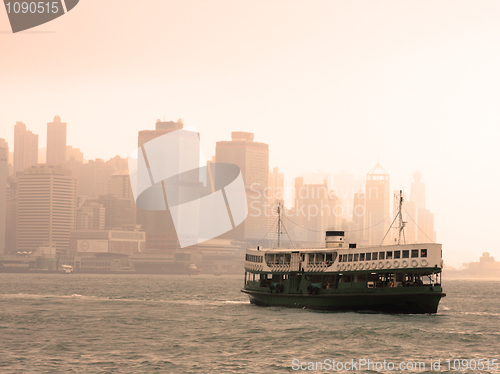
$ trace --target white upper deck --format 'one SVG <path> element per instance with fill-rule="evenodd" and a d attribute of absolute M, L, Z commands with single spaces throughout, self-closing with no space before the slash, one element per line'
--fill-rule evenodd
<path fill-rule="evenodd" d="M 266 249 L 259 247 L 246 250 L 245 269 L 249 271 L 276 272 L 295 272 L 299 271 L 310 272 L 333 272 L 368 271 L 378 271 L 389 270 L 394 271 L 426 269 L 431 268 L 437 270 L 442 269 L 442 245 L 435 243 L 426 243 L 360 247 L 349 246 L 337 237 L 333 240 L 327 240 L 327 247 L 323 248 L 280 249 Z"/>

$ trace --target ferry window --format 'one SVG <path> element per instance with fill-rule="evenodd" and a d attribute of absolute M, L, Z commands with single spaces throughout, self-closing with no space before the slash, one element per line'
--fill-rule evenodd
<path fill-rule="evenodd" d="M 385 258 L 385 252 L 380 252 L 379 255 L 379 259 L 382 260 Z"/>
<path fill-rule="evenodd" d="M 343 262 L 347 262 L 347 254 L 343 254 L 345 255 L 342 255 L 343 259 Z"/>
<path fill-rule="evenodd" d="M 326 260 L 327 262 L 331 262 L 333 261 L 333 257 L 331 253 L 330 254 L 326 254 Z"/>
<path fill-rule="evenodd" d="M 366 253 L 366 261 L 370 261 L 371 259 L 371 253 Z"/>
<path fill-rule="evenodd" d="M 342 259 L 343 261 L 343 257 L 341 254 L 339 257 L 339 262 L 343 262 Z"/>
<path fill-rule="evenodd" d="M 291 262 L 291 254 L 285 254 L 285 263 L 288 264 Z"/>
<path fill-rule="evenodd" d="M 394 259 L 397 259 L 401 258 L 401 251 L 394 251 Z"/>
<path fill-rule="evenodd" d="M 353 261 L 358 261 L 359 255 L 360 254 L 354 254 Z"/>
<path fill-rule="evenodd" d="M 349 254 L 348 257 L 348 262 L 352 262 L 353 260 L 353 254 Z"/>
<path fill-rule="evenodd" d="M 421 257 L 427 257 L 427 249 L 421 249 Z"/>
<path fill-rule="evenodd" d="M 413 258 L 417 258 L 419 253 L 419 250 L 417 249 L 412 249 L 411 252 L 411 257 Z"/>
<path fill-rule="evenodd" d="M 409 250 L 403 250 L 403 253 L 402 258 L 409 258 Z"/>
<path fill-rule="evenodd" d="M 373 253 L 372 254 L 372 260 L 377 260 L 378 258 L 378 254 L 379 253 L 375 252 Z"/>
<path fill-rule="evenodd" d="M 359 261 L 365 261 L 365 253 L 361 253 L 360 255 L 359 253 Z"/>
<path fill-rule="evenodd" d="M 386 259 L 390 260 L 390 258 L 391 260 L 393 256 L 393 252 L 391 251 L 387 251 L 386 254 Z"/>

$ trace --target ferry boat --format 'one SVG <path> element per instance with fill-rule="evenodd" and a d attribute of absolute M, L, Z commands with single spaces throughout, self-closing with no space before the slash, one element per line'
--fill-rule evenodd
<path fill-rule="evenodd" d="M 73 274 L 74 270 L 73 266 L 69 265 L 61 265 L 61 273 L 64 274 Z"/>
<path fill-rule="evenodd" d="M 289 249 L 278 248 L 266 249 L 259 247 L 246 250 L 245 267 L 245 283 L 242 292 L 248 294 L 251 303 L 260 306 L 276 306 L 335 311 L 362 311 L 407 314 L 436 313 L 440 299 L 445 296 L 441 287 L 442 255 L 442 245 L 436 243 L 402 244 L 399 239 L 398 244 L 363 247 L 344 243 L 344 231 L 326 231 L 325 248 Z M 401 218 L 401 230 L 405 227 Z M 280 234 L 280 220 L 278 235 Z"/>

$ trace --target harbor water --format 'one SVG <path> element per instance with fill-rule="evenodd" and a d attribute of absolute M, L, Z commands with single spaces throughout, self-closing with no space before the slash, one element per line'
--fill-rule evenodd
<path fill-rule="evenodd" d="M 55 274 L 0 274 L 0 373 L 214 373 L 377 372 L 467 372 L 500 373 L 495 364 L 500 358 L 500 281 L 443 280 L 445 296 L 436 315 L 394 315 L 363 313 L 327 313 L 300 309 L 264 308 L 250 305 L 247 296 L 239 291 L 243 285 L 243 276 L 98 275 L 84 274 L 63 275 Z M 372 363 L 372 367 L 359 367 L 359 363 Z"/>

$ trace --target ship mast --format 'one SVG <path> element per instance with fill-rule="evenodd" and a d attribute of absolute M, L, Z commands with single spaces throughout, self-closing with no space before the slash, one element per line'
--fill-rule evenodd
<path fill-rule="evenodd" d="M 277 236 L 278 239 L 277 246 L 279 249 L 281 246 L 281 235 L 282 229 L 281 231 L 282 221 L 281 215 L 282 211 L 281 202 L 278 203 L 277 211 L 278 215 Z"/>
<path fill-rule="evenodd" d="M 404 228 L 407 222 L 403 221 L 402 210 L 403 206 L 403 202 L 404 200 L 402 190 L 400 190 L 398 196 L 394 196 L 398 198 L 398 210 L 396 215 L 394 219 L 384 237 L 382 240 L 380 245 L 383 245 L 382 244 L 387 236 L 387 235 L 392 228 L 397 228 L 398 230 L 398 234 L 397 245 L 401 244 L 401 237 L 403 237 L 403 244 L 406 244 L 406 240 L 404 230 Z M 397 218 L 399 221 L 399 223 L 397 227 L 393 226 Z"/>
<path fill-rule="evenodd" d="M 397 217 L 399 217 L 398 236 L 398 245 L 401 244 L 401 236 L 403 236 L 403 244 L 406 244 L 406 240 L 404 230 L 404 228 L 407 222 L 403 221 L 402 212 L 402 207 L 404 199 L 403 197 L 402 190 L 400 190 L 400 193 L 398 197 L 399 202 L 398 209 Z"/>

